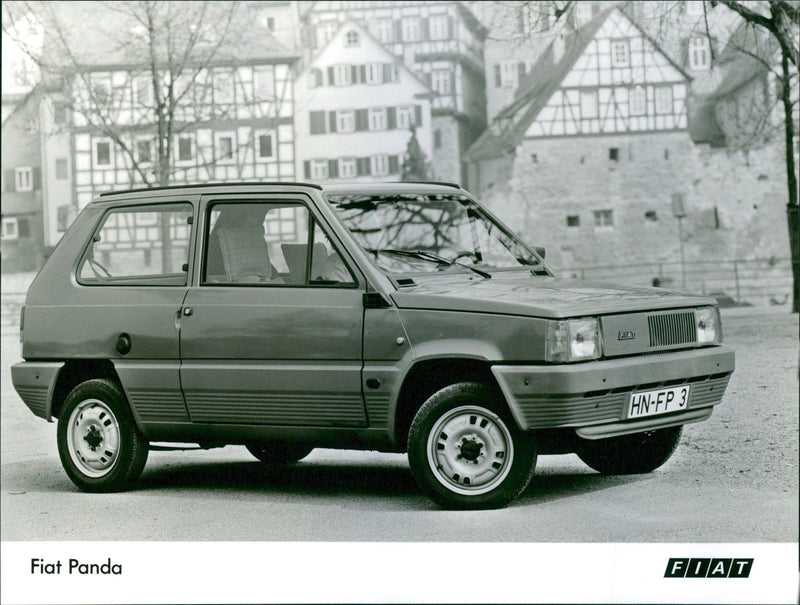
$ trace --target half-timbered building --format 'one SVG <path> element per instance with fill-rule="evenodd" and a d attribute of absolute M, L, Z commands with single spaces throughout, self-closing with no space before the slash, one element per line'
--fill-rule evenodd
<path fill-rule="evenodd" d="M 347 0 L 303 3 L 302 13 L 307 63 L 328 44 L 344 22 L 358 23 L 433 91 L 432 122 L 430 126 L 433 148 L 431 160 L 434 178 L 460 182 L 466 181 L 466 168 L 461 156 L 485 128 L 485 110 L 483 48 L 486 30 L 464 3 L 453 1 L 357 1 Z"/>
<path fill-rule="evenodd" d="M 302 99 L 296 118 L 298 171 L 306 179 L 314 181 L 385 181 L 399 180 L 408 142 L 413 130 L 425 155 L 430 159 L 432 150 L 431 121 L 431 90 L 366 30 L 354 22 L 344 22 L 298 78 L 295 86 L 298 99 Z"/>

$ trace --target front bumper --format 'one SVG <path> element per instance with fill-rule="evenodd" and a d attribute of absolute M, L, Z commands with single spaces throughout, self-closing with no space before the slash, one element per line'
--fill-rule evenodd
<path fill-rule="evenodd" d="M 566 365 L 519 366 L 497 365 L 491 369 L 521 430 L 564 427 L 574 427 L 579 436 L 591 439 L 602 438 L 703 420 L 710 416 L 712 407 L 720 402 L 734 368 L 734 352 L 731 348 L 719 346 L 676 352 Z M 686 412 L 626 420 L 627 404 L 631 392 L 654 389 L 688 383 L 692 386 Z"/>

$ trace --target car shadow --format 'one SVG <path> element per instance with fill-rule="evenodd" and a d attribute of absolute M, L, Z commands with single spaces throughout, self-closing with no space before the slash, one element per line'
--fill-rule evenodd
<path fill-rule="evenodd" d="M 588 472 L 557 472 L 540 475 L 535 474 L 527 488 L 516 501 L 512 503 L 512 506 L 536 505 L 596 492 L 643 481 L 648 479 L 648 475 L 623 475 L 609 476 L 590 471 Z"/>

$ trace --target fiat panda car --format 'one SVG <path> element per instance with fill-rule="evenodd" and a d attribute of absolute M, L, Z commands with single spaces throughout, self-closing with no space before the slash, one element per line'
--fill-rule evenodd
<path fill-rule="evenodd" d="M 57 445 L 66 475 L 83 491 L 104 492 L 129 488 L 141 474 L 150 448 L 189 443 L 205 447 L 240 444 L 265 464 L 293 464 L 318 447 L 407 452 L 411 471 L 424 492 L 447 508 L 490 508 L 505 506 L 528 486 L 539 455 L 573 452 L 601 474 L 647 473 L 661 466 L 675 450 L 684 424 L 707 419 L 721 400 L 734 367 L 734 352 L 724 346 L 716 301 L 663 290 L 557 278 L 546 265 L 543 250 L 528 246 L 456 184 L 364 184 L 347 186 L 277 183 L 189 186 L 105 193 L 84 209 L 29 287 L 20 328 L 23 361 L 12 368 L 13 385 L 33 414 L 57 422 Z"/>

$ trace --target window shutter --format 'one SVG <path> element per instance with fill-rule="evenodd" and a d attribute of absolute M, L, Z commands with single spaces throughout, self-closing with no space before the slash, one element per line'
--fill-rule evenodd
<path fill-rule="evenodd" d="M 383 66 L 383 81 L 386 82 L 391 82 L 392 80 L 392 73 L 391 67 L 393 66 L 389 63 L 384 63 Z"/>
<path fill-rule="evenodd" d="M 403 42 L 402 28 L 402 24 L 401 20 L 397 19 L 394 22 L 394 42 Z"/>
<path fill-rule="evenodd" d="M 370 163 L 370 157 L 362 157 L 357 159 L 357 176 L 363 176 L 371 174 Z"/>
<path fill-rule="evenodd" d="M 355 111 L 356 123 L 356 131 L 364 131 L 368 130 L 368 113 L 367 109 L 359 109 Z"/>
<path fill-rule="evenodd" d="M 359 82 L 366 82 L 366 65 L 361 65 L 359 66 L 360 78 Z"/>
<path fill-rule="evenodd" d="M 522 83 L 523 80 L 526 75 L 526 66 L 525 62 L 519 62 L 518 65 L 518 85 Z"/>
<path fill-rule="evenodd" d="M 310 119 L 310 134 L 314 135 L 317 134 L 325 134 L 325 111 L 312 111 L 309 113 Z"/>
<path fill-rule="evenodd" d="M 680 41 L 681 57 L 681 64 L 686 68 L 689 64 L 689 38 L 684 38 Z"/>
<path fill-rule="evenodd" d="M 5 171 L 4 179 L 5 183 L 5 191 L 12 192 L 16 191 L 15 174 L 15 170 L 11 169 Z"/>
<path fill-rule="evenodd" d="M 310 161 L 304 161 L 304 171 L 305 179 L 310 179 L 311 177 Z"/>
<path fill-rule="evenodd" d="M 390 131 L 397 128 L 396 115 L 396 107 L 387 107 L 387 127 Z"/>
<path fill-rule="evenodd" d="M 337 118 L 336 111 L 329 111 L 329 133 L 337 133 Z"/>
<path fill-rule="evenodd" d="M 430 39 L 429 24 L 429 18 L 421 18 L 420 21 L 420 40 L 426 41 Z"/>
<path fill-rule="evenodd" d="M 32 172 L 33 190 L 37 190 L 41 189 L 41 172 L 39 167 L 33 167 Z"/>
<path fill-rule="evenodd" d="M 389 155 L 389 174 L 395 174 L 399 172 L 399 156 L 395 155 Z"/>
<path fill-rule="evenodd" d="M 432 87 L 432 76 L 431 72 L 428 72 L 424 74 L 424 80 L 428 87 Z"/>
<path fill-rule="evenodd" d="M 18 237 L 23 238 L 30 238 L 30 218 L 19 217 L 17 221 L 17 233 Z"/>
<path fill-rule="evenodd" d="M 494 66 L 495 86 L 499 88 L 502 84 L 501 75 L 501 68 L 500 64 L 495 64 Z"/>
<path fill-rule="evenodd" d="M 328 174 L 329 178 L 338 178 L 339 175 L 338 170 L 338 160 L 334 159 L 330 159 L 328 162 Z"/>
<path fill-rule="evenodd" d="M 335 85 L 334 73 L 334 69 L 331 65 L 327 68 L 328 76 L 328 85 L 333 86 L 331 85 Z"/>
<path fill-rule="evenodd" d="M 449 94 L 451 95 L 455 95 L 456 93 L 456 83 L 455 72 L 451 72 L 450 75 L 450 90 Z"/>
<path fill-rule="evenodd" d="M 452 17 L 448 16 L 447 21 L 447 36 L 446 34 L 447 39 L 452 39 L 454 36 L 454 32 L 453 21 Z"/>
<path fill-rule="evenodd" d="M 351 70 L 351 84 L 355 84 L 359 83 L 359 77 L 360 73 L 359 66 L 357 65 L 352 65 L 350 66 Z"/>
<path fill-rule="evenodd" d="M 422 107 L 419 105 L 415 105 L 415 126 L 420 127 L 422 127 Z"/>

